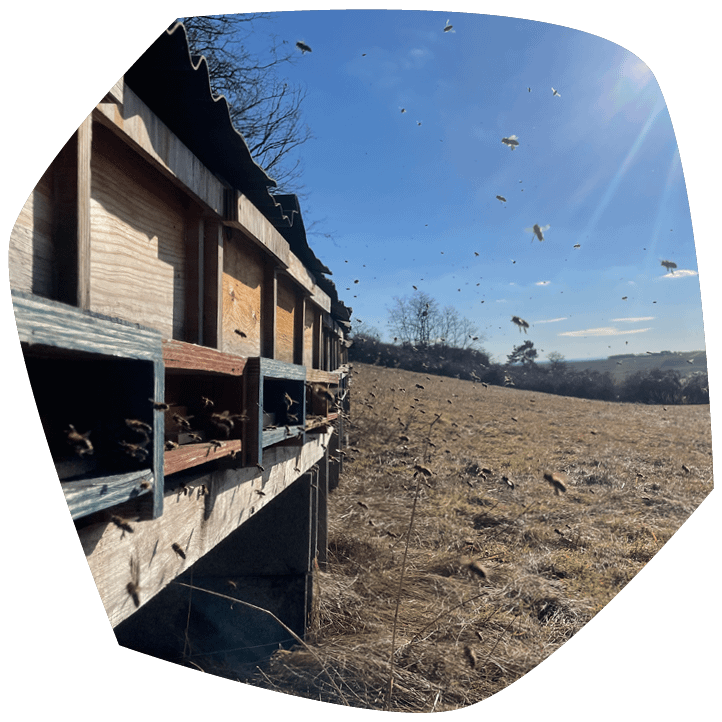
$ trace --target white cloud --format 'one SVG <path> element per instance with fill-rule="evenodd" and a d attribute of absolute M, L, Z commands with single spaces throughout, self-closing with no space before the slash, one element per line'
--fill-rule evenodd
<path fill-rule="evenodd" d="M 564 332 L 557 334 L 560 336 L 569 336 L 573 337 L 590 336 L 608 336 L 625 335 L 635 333 L 641 333 L 651 330 L 651 328 L 638 329 L 622 331 L 614 327 L 603 327 L 599 328 L 589 329 L 576 331 Z"/>
<path fill-rule="evenodd" d="M 672 272 L 663 275 L 659 278 L 668 278 L 666 279 L 679 278 L 693 276 L 698 276 L 698 272 L 694 270 L 688 269 L 677 269 Z"/>
<path fill-rule="evenodd" d="M 565 320 L 567 320 L 567 317 L 561 317 L 557 318 L 537 321 L 533 322 L 537 324 L 546 323 L 550 323 L 557 322 Z"/>
<path fill-rule="evenodd" d="M 610 319 L 614 322 L 638 322 L 645 321 L 654 320 L 655 317 L 648 317 L 622 318 L 618 318 Z"/>
<path fill-rule="evenodd" d="M 538 281 L 540 282 L 536 282 L 535 285 L 542 286 L 548 285 L 552 282 L 548 281 Z"/>

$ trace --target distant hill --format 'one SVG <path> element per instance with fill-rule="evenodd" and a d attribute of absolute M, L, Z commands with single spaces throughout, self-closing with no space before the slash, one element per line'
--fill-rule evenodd
<path fill-rule="evenodd" d="M 676 370 L 684 377 L 697 372 L 707 372 L 707 363 L 706 350 L 686 352 L 673 352 L 663 351 L 658 353 L 644 354 L 622 354 L 610 356 L 606 359 L 594 359 L 566 362 L 569 368 L 577 371 L 590 370 L 602 373 L 609 372 L 615 380 L 622 380 L 627 376 L 638 371 L 646 371 L 658 368 L 665 370 Z"/>

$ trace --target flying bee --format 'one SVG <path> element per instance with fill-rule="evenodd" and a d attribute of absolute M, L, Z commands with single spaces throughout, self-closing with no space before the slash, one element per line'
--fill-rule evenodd
<path fill-rule="evenodd" d="M 147 449 L 141 444 L 133 444 L 123 440 L 118 443 L 129 456 L 137 461 L 142 462 L 146 460 L 148 453 Z"/>
<path fill-rule="evenodd" d="M 296 43 L 296 47 L 302 51 L 302 54 L 305 54 L 307 52 L 312 52 L 312 50 L 310 46 L 301 41 L 297 41 Z"/>
<path fill-rule="evenodd" d="M 165 450 L 170 451 L 178 448 L 178 444 L 175 442 L 171 440 L 167 440 L 165 443 Z"/>
<path fill-rule="evenodd" d="M 204 408 L 210 408 L 214 406 L 214 402 L 209 398 L 205 396 L 201 396 L 201 402 Z"/>
<path fill-rule="evenodd" d="M 213 439 L 208 441 L 209 445 L 213 446 L 215 448 L 219 448 L 223 446 L 222 442 L 221 442 L 217 440 Z"/>
<path fill-rule="evenodd" d="M 477 656 L 474 650 L 468 644 L 464 648 L 464 653 L 468 661 L 471 668 L 474 669 L 477 663 Z"/>
<path fill-rule="evenodd" d="M 140 574 L 140 569 L 136 560 L 131 556 L 130 564 L 131 581 L 127 582 L 126 589 L 137 609 L 140 605 L 139 593 L 141 589 L 139 578 Z"/>
<path fill-rule="evenodd" d="M 289 394 L 286 392 L 284 392 L 284 401 L 287 407 L 287 409 L 290 409 L 293 404 L 297 402 L 291 398 Z"/>
<path fill-rule="evenodd" d="M 526 334 L 529 327 L 529 323 L 517 316 L 512 316 L 511 322 L 517 325 L 520 331 L 523 329 Z"/>
<path fill-rule="evenodd" d="M 512 136 L 501 138 L 501 142 L 508 146 L 512 150 L 519 145 L 519 141 L 516 135 L 510 135 Z"/>
<path fill-rule="evenodd" d="M 556 496 L 562 492 L 566 492 L 567 488 L 565 482 L 567 478 L 563 475 L 558 473 L 552 472 L 544 472 L 544 479 L 554 488 Z"/>
<path fill-rule="evenodd" d="M 178 543 L 173 543 L 171 549 L 183 559 L 186 559 L 186 554 Z"/>
<path fill-rule="evenodd" d="M 255 490 L 258 495 L 263 497 L 264 496 L 266 495 L 265 492 L 259 489 Z"/>
<path fill-rule="evenodd" d="M 193 441 L 200 442 L 203 440 L 202 438 L 199 434 L 195 433 L 190 433 L 189 436 Z"/>
<path fill-rule="evenodd" d="M 454 29 L 453 31 L 453 26 L 449 24 L 449 19 L 447 19 L 446 24 L 443 30 L 444 33 L 449 32 L 455 33 Z"/>
<path fill-rule="evenodd" d="M 175 413 L 177 414 L 173 414 L 173 420 L 182 428 L 186 430 L 191 430 L 191 425 L 188 419 L 195 418 L 192 416 L 187 417 L 180 416 L 182 415 Z"/>
<path fill-rule="evenodd" d="M 125 532 L 125 531 L 133 534 L 134 530 L 129 521 L 123 518 L 116 515 L 111 515 L 110 519 L 112 523 Z"/>
<path fill-rule="evenodd" d="M 262 472 L 265 472 L 265 468 L 259 463 L 258 462 L 255 466 Z"/>
<path fill-rule="evenodd" d="M 153 398 L 149 399 L 149 400 L 155 410 L 160 410 L 164 411 L 169 409 L 170 408 L 169 404 L 162 402 L 156 402 Z"/>
<path fill-rule="evenodd" d="M 555 89 L 552 87 L 551 89 L 553 93 L 553 96 L 561 97 L 560 93 Z"/>
<path fill-rule="evenodd" d="M 243 338 L 247 338 L 247 334 L 242 331 L 238 329 L 234 329 L 234 332 Z"/>
<path fill-rule="evenodd" d="M 462 563 L 473 573 L 478 576 L 485 581 L 489 579 L 489 573 L 487 569 L 477 560 L 466 557 L 462 557 Z"/>
<path fill-rule="evenodd" d="M 503 202 L 507 202 L 507 199 L 504 197 L 500 195 L 496 195 L 496 197 L 499 201 Z"/>
<path fill-rule="evenodd" d="M 578 244 L 574 244 L 573 248 L 577 249 L 581 247 L 581 245 L 577 243 Z"/>
<path fill-rule="evenodd" d="M 661 260 L 661 265 L 665 267 L 667 271 L 673 274 L 674 270 L 673 269 L 677 268 L 677 264 L 673 262 L 667 260 L 663 260 L 662 262 Z"/>
<path fill-rule="evenodd" d="M 549 229 L 551 225 L 540 226 L 539 224 L 535 224 L 531 227 L 525 228 L 525 232 L 532 233 L 536 236 L 540 242 L 544 241 L 544 237 L 543 232 Z M 534 239 L 532 238 L 532 244 Z"/>
<path fill-rule="evenodd" d="M 144 422 L 134 419 L 125 419 L 125 423 L 127 427 L 142 434 L 148 434 L 152 433 L 152 427 L 148 424 Z"/>
<path fill-rule="evenodd" d="M 72 446 L 73 446 L 77 455 L 82 456 L 93 454 L 93 446 L 89 439 L 90 430 L 83 434 L 79 433 L 72 424 L 69 424 L 66 434 L 67 443 Z"/>

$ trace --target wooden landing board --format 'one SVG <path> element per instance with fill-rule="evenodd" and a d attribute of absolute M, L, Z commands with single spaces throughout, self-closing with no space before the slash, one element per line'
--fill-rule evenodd
<path fill-rule="evenodd" d="M 154 479 L 152 470 L 146 469 L 135 472 L 95 478 L 88 480 L 69 481 L 61 484 L 72 518 L 76 519 L 90 514 L 94 512 L 114 506 L 148 493 L 152 492 L 154 485 Z"/>
<path fill-rule="evenodd" d="M 110 622 L 114 627 L 132 614 L 136 608 L 128 586 L 132 582 L 138 585 L 137 600 L 142 605 L 164 588 L 178 575 L 211 550 L 245 521 L 323 458 L 330 436 L 328 432 L 317 436 L 302 447 L 285 446 L 269 449 L 264 459 L 265 472 L 255 467 L 214 471 L 206 475 L 200 475 L 176 490 L 166 491 L 163 514 L 159 519 L 138 521 L 128 519 L 132 532 L 122 529 L 109 520 L 79 530 L 80 540 Z M 185 558 L 172 549 L 174 544 L 178 545 Z M 122 518 L 124 511 L 122 506 L 117 513 Z"/>
<path fill-rule="evenodd" d="M 163 360 L 166 368 L 190 370 L 239 376 L 243 374 L 247 359 L 233 354 L 222 352 L 212 348 L 173 340 L 164 340 L 162 346 Z"/>
<path fill-rule="evenodd" d="M 185 445 L 173 450 L 165 451 L 164 458 L 164 473 L 166 477 L 170 474 L 228 456 L 241 450 L 241 440 L 231 440 L 229 441 L 219 441 L 220 446 L 206 442 Z"/>

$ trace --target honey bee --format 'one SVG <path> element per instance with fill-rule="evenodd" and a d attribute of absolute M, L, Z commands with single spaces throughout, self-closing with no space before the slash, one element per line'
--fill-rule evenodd
<path fill-rule="evenodd" d="M 157 402 L 153 399 L 152 398 L 148 400 L 151 402 L 153 408 L 157 410 L 161 410 L 164 411 L 169 409 L 170 407 L 167 403 L 161 402 Z"/>
<path fill-rule="evenodd" d="M 266 495 L 265 492 L 259 489 L 258 489 L 254 491 L 260 496 L 264 496 Z"/>
<path fill-rule="evenodd" d="M 501 142 L 510 147 L 512 151 L 520 144 L 516 135 L 511 136 L 502 138 Z"/>
<path fill-rule="evenodd" d="M 208 441 L 209 445 L 213 446 L 215 448 L 219 448 L 223 446 L 222 442 L 219 441 L 214 439 Z"/>
<path fill-rule="evenodd" d="M 234 332 L 243 338 L 247 338 L 247 334 L 242 331 L 238 329 L 234 329 Z"/>
<path fill-rule="evenodd" d="M 255 466 L 262 472 L 265 472 L 265 468 L 259 463 L 258 462 Z"/>
<path fill-rule="evenodd" d="M 133 533 L 134 529 L 127 520 L 123 518 L 116 515 L 111 515 L 110 519 L 112 523 L 125 532 Z"/>
<path fill-rule="evenodd" d="M 464 648 L 464 653 L 468 661 L 471 668 L 474 669 L 477 663 L 477 656 L 474 650 L 467 644 Z"/>
<path fill-rule="evenodd" d="M 312 50 L 310 46 L 301 41 L 297 41 L 296 43 L 296 47 L 302 51 L 302 54 L 305 54 L 307 52 L 312 52 Z"/>
<path fill-rule="evenodd" d="M 541 242 L 544 242 L 544 237 L 543 232 L 549 229 L 550 225 L 541 226 L 538 224 L 534 224 L 533 226 L 525 229 L 526 232 L 533 233 L 536 238 Z M 532 238 L 532 244 L 534 239 Z"/>
<path fill-rule="evenodd" d="M 566 479 L 564 475 L 553 472 L 544 472 L 543 478 L 553 487 L 556 495 L 558 495 L 562 492 L 566 492 L 567 488 L 565 484 Z"/>
<path fill-rule="evenodd" d="M 66 433 L 67 443 L 72 446 L 73 446 L 77 455 L 82 456 L 93 454 L 93 446 L 89 439 L 90 431 L 88 431 L 84 434 L 79 433 L 71 423 L 65 433 Z"/>
<path fill-rule="evenodd" d="M 179 445 L 175 442 L 171 440 L 167 440 L 165 443 L 165 449 L 169 451 L 173 450 L 178 448 Z"/>
<path fill-rule="evenodd" d="M 177 414 L 173 414 L 173 420 L 182 428 L 186 430 L 191 430 L 191 425 L 188 419 L 195 418 L 192 416 L 187 417 L 180 416 L 182 415 L 175 413 Z"/>
<path fill-rule="evenodd" d="M 516 325 L 517 325 L 520 331 L 520 333 L 523 328 L 525 333 L 529 327 L 529 323 L 517 316 L 513 316 L 511 320 Z"/>
<path fill-rule="evenodd" d="M 209 408 L 214 406 L 214 402 L 212 400 L 205 396 L 201 396 L 201 402 L 204 408 Z"/>
<path fill-rule="evenodd" d="M 133 419 L 125 419 L 125 424 L 131 429 L 140 433 L 150 434 L 153 430 L 152 427 L 148 424 L 139 420 Z"/>
<path fill-rule="evenodd" d="M 507 199 L 504 197 L 500 195 L 496 195 L 496 198 L 502 202 L 507 202 Z"/>
<path fill-rule="evenodd" d="M 136 560 L 131 556 L 130 563 L 131 581 L 127 582 L 126 589 L 137 609 L 140 605 L 139 593 L 141 589 L 139 580 L 140 572 L 139 566 Z"/>
<path fill-rule="evenodd" d="M 483 580 L 487 581 L 489 578 L 489 573 L 487 569 L 477 560 L 472 559 L 467 557 L 462 557 L 462 563 L 471 571 L 478 576 Z"/>
<path fill-rule="evenodd" d="M 173 543 L 171 549 L 178 555 L 183 559 L 186 559 L 186 554 L 178 543 Z"/>
<path fill-rule="evenodd" d="M 148 449 L 144 448 L 144 444 L 135 444 L 124 441 L 117 442 L 129 456 L 138 461 L 142 462 L 146 460 L 148 453 Z"/>

